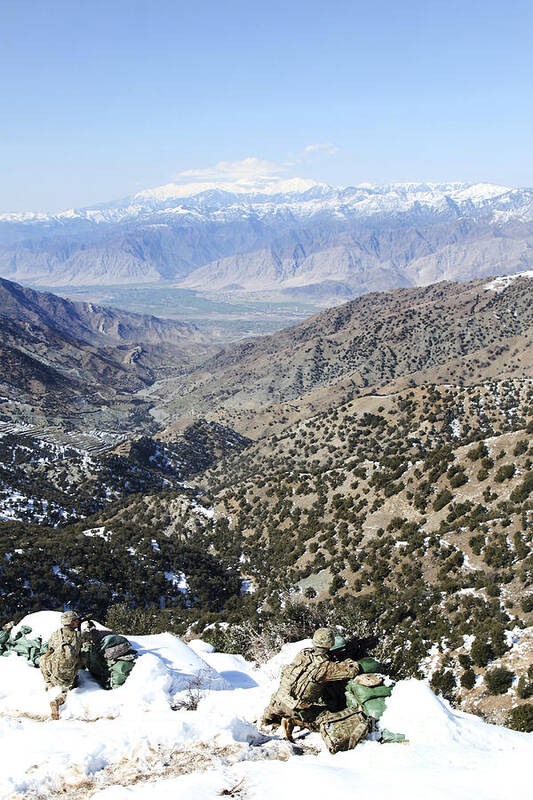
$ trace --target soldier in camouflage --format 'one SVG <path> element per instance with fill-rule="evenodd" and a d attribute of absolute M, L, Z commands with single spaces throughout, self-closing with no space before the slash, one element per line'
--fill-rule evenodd
<path fill-rule="evenodd" d="M 263 724 L 281 724 L 288 739 L 292 741 L 292 731 L 295 725 L 314 731 L 319 731 L 330 752 L 334 753 L 340 751 L 354 748 L 360 740 L 366 736 L 370 729 L 366 716 L 360 708 L 345 708 L 339 711 L 330 709 L 323 696 L 327 693 L 327 685 L 342 680 L 352 679 L 359 675 L 360 668 L 357 662 L 349 658 L 338 662 L 332 661 L 330 652 L 335 642 L 335 632 L 328 628 L 321 628 L 316 631 L 313 637 L 313 648 L 306 648 L 298 654 L 292 663 L 282 669 L 280 686 L 273 696 L 263 715 Z"/>
<path fill-rule="evenodd" d="M 58 694 L 50 703 L 52 719 L 59 719 L 59 706 L 64 703 L 69 689 L 73 688 L 76 682 L 78 671 L 82 665 L 82 637 L 80 631 L 80 618 L 75 611 L 66 611 L 61 616 L 61 628 L 54 632 L 49 639 L 47 652 L 41 657 L 39 665 L 46 684 L 47 691 L 55 690 Z"/>

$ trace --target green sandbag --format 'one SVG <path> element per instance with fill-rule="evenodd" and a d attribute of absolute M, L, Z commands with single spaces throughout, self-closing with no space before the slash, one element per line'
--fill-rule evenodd
<path fill-rule="evenodd" d="M 31 632 L 31 628 L 23 626 L 16 636 L 9 642 L 9 651 L 14 652 L 18 655 L 23 657 L 32 662 L 34 666 L 38 666 L 41 657 L 48 649 L 47 644 L 43 644 L 40 638 L 32 639 L 27 638 L 27 636 L 22 634 L 24 628 L 26 633 Z"/>
<path fill-rule="evenodd" d="M 112 633 L 103 637 L 100 641 L 98 646 L 102 653 L 109 648 L 129 641 L 123 636 L 118 634 Z"/>
<path fill-rule="evenodd" d="M 88 669 L 101 686 L 106 689 L 114 689 L 123 684 L 128 676 L 133 666 L 136 655 L 133 651 L 129 654 L 117 659 L 105 658 L 105 652 L 108 648 L 112 648 L 125 643 L 131 646 L 126 637 L 118 634 L 109 633 L 102 637 L 94 636 L 88 651 L 87 662 Z"/>
<path fill-rule="evenodd" d="M 110 685 L 112 689 L 117 688 L 122 685 L 123 685 L 129 675 L 135 664 L 134 660 L 119 660 L 110 665 Z"/>
<path fill-rule="evenodd" d="M 350 681 L 346 688 L 346 696 L 347 702 L 355 699 L 355 702 L 350 702 L 349 705 L 354 706 L 359 703 L 362 704 L 368 700 L 377 697 L 387 697 L 391 695 L 392 687 L 382 686 L 370 687 L 359 684 L 355 681 Z"/>
<path fill-rule="evenodd" d="M 379 673 L 383 671 L 380 663 L 375 659 L 371 657 L 364 657 L 357 661 L 363 673 Z"/>
<path fill-rule="evenodd" d="M 19 630 L 12 636 L 12 640 L 15 641 L 19 639 L 24 636 L 24 637 L 32 631 L 32 628 L 26 625 L 24 625 L 19 628 Z"/>
<path fill-rule="evenodd" d="M 363 705 L 363 709 L 367 716 L 373 717 L 375 719 L 379 719 L 385 711 L 386 706 L 386 702 L 384 697 L 376 697 L 366 701 Z"/>
<path fill-rule="evenodd" d="M 8 643 L 10 636 L 10 631 L 8 630 L 0 631 L 0 654 L 3 654 L 8 648 Z"/>
<path fill-rule="evenodd" d="M 401 733 L 394 733 L 385 728 L 381 732 L 381 736 L 380 743 L 398 743 L 407 742 L 407 739 L 405 735 Z"/>

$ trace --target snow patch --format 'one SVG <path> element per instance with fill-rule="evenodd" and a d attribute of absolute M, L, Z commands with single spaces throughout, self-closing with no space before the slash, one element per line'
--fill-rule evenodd
<path fill-rule="evenodd" d="M 510 285 L 515 280 L 519 278 L 533 278 L 533 270 L 529 270 L 510 275 L 498 277 L 489 283 L 484 287 L 485 291 L 490 290 L 498 293 L 501 292 Z"/>

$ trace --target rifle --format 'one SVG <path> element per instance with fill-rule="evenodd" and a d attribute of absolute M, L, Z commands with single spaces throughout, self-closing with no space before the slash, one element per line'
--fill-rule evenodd
<path fill-rule="evenodd" d="M 349 658 L 355 660 L 371 655 L 372 649 L 377 646 L 379 639 L 375 634 L 371 636 L 361 637 L 355 637 L 345 640 L 344 644 L 330 651 L 331 658 L 335 661 L 341 661 Z"/>

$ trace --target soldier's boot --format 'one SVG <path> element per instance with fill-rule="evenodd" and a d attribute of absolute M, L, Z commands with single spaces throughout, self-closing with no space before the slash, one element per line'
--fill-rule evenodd
<path fill-rule="evenodd" d="M 263 727 L 272 726 L 277 726 L 281 724 L 282 718 L 279 713 L 277 713 L 271 709 L 270 706 L 266 708 L 260 721 L 260 725 Z"/>
<path fill-rule="evenodd" d="M 294 742 L 293 736 L 292 736 L 295 725 L 294 720 L 288 717 L 284 717 L 281 722 L 281 726 L 284 732 L 286 739 L 291 742 Z"/>
<path fill-rule="evenodd" d="M 51 714 L 51 718 L 54 720 L 59 720 L 60 716 L 59 713 L 59 709 L 62 704 L 64 704 L 66 697 L 66 693 L 61 693 L 58 697 L 50 702 Z"/>

